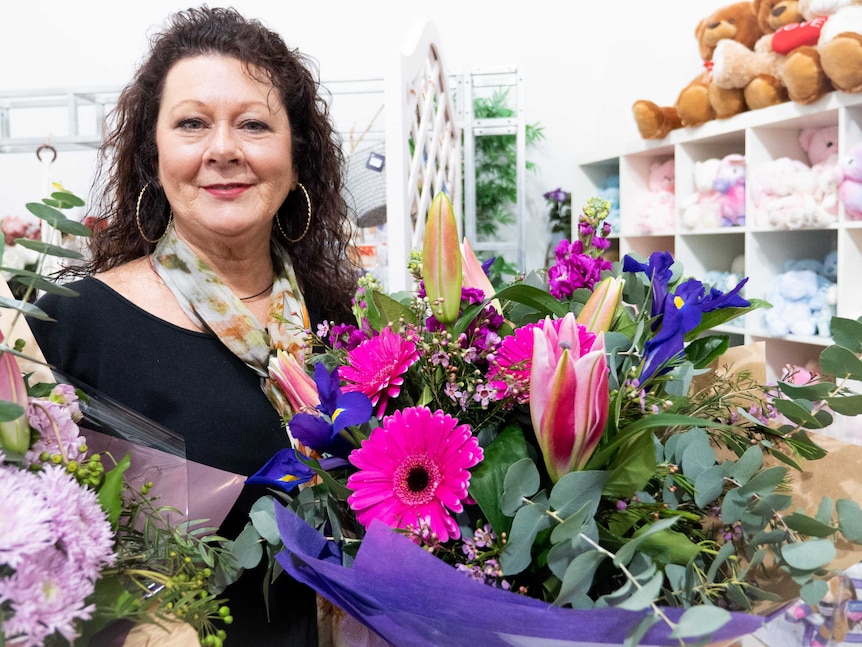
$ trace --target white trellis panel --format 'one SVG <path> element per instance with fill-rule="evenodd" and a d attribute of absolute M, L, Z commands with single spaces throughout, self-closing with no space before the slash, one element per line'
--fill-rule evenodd
<path fill-rule="evenodd" d="M 421 248 L 427 210 L 434 195 L 441 191 L 449 193 L 461 232 L 461 171 L 460 134 L 446 70 L 441 57 L 438 33 L 432 22 L 413 24 L 391 75 L 385 80 L 386 126 L 388 289 L 394 291 L 411 289 L 413 281 L 406 267 L 411 248 Z"/>

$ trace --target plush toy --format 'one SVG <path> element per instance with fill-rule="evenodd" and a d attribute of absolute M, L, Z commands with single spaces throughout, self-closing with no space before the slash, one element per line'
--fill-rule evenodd
<path fill-rule="evenodd" d="M 649 100 L 638 100 L 633 105 L 633 113 L 639 132 L 644 139 L 661 139 L 674 129 L 699 125 L 716 118 L 726 118 L 742 112 L 746 108 L 742 91 L 738 89 L 725 90 L 712 83 L 710 68 L 715 47 L 722 39 L 731 39 L 751 48 L 763 33 L 758 26 L 752 8 L 752 2 L 746 1 L 723 6 L 699 22 L 695 31 L 702 61 L 707 69 L 690 82 L 679 94 L 674 106 L 660 106 Z"/>
<path fill-rule="evenodd" d="M 714 188 L 721 195 L 720 204 L 721 226 L 741 226 L 745 224 L 745 159 L 743 155 L 735 154 L 730 154 L 721 159 L 714 184 Z"/>
<path fill-rule="evenodd" d="M 805 178 L 805 183 L 810 185 L 810 169 L 804 162 L 787 157 L 780 157 L 758 166 L 751 170 L 749 188 L 752 210 L 752 223 L 759 227 L 786 228 L 799 228 L 804 221 L 805 199 L 802 188 L 801 178 Z"/>
<path fill-rule="evenodd" d="M 752 49 L 732 40 L 724 40 L 717 44 L 713 59 L 713 81 L 718 87 L 726 89 L 743 89 L 747 109 L 758 109 L 786 101 L 789 97 L 782 78 L 784 56 L 773 48 L 774 37 L 780 42 L 782 32 L 789 28 L 797 29 L 803 18 L 798 9 L 799 0 L 753 0 L 753 8 L 759 27 L 764 34 L 755 44 Z"/>
<path fill-rule="evenodd" d="M 799 9 L 810 25 L 815 28 L 817 39 L 812 42 L 808 42 L 789 53 L 785 62 L 783 77 L 791 99 L 800 103 L 811 103 L 833 89 L 855 92 L 862 91 L 862 16 L 859 6 L 860 0 L 799 0 Z"/>
<path fill-rule="evenodd" d="M 773 307 L 763 313 L 763 323 L 770 335 L 783 336 L 790 334 L 808 336 L 818 334 L 822 336 L 829 336 L 831 319 L 836 310 L 837 296 L 837 286 L 826 267 L 837 261 L 837 254 L 833 250 L 822 260 L 811 258 L 786 261 L 780 274 L 776 275 L 765 296 L 766 299 Z"/>
<path fill-rule="evenodd" d="M 645 234 L 672 231 L 674 227 L 675 203 L 675 179 L 674 158 L 670 158 L 653 162 L 650 166 L 647 184 L 649 191 L 642 202 L 636 214 L 636 226 L 639 232 Z"/>
<path fill-rule="evenodd" d="M 837 221 L 838 207 L 838 185 L 843 175 L 839 167 L 838 145 L 839 131 L 837 126 L 803 128 L 800 132 L 799 139 L 801 147 L 807 154 L 815 186 L 815 198 L 819 207 L 819 212 L 814 214 L 815 219 L 807 224 L 814 226 L 827 226 Z"/>
<path fill-rule="evenodd" d="M 843 156 L 840 161 L 840 167 L 842 175 L 839 186 L 839 199 L 848 218 L 854 220 L 862 220 L 862 141 L 851 147 L 847 155 Z"/>
<path fill-rule="evenodd" d="M 693 166 L 693 174 L 694 192 L 685 198 L 680 205 L 681 222 L 684 227 L 691 230 L 699 230 L 716 228 L 721 225 L 721 206 L 722 196 L 715 188 L 715 183 L 721 161 L 718 157 L 695 162 Z"/>

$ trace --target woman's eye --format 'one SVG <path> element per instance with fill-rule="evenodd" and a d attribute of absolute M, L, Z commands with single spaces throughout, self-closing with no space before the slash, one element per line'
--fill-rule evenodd
<path fill-rule="evenodd" d="M 195 118 L 190 118 L 188 119 L 184 119 L 179 122 L 177 126 L 181 129 L 190 130 L 196 130 L 205 127 L 205 123 L 201 119 Z"/>
<path fill-rule="evenodd" d="M 242 126 L 244 129 L 255 132 L 265 131 L 269 129 L 267 125 L 260 121 L 254 120 L 243 122 Z"/>

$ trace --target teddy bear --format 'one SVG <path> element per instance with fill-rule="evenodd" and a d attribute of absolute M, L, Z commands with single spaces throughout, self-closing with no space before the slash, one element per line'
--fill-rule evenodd
<path fill-rule="evenodd" d="M 681 224 L 686 228 L 692 230 L 699 230 L 716 228 L 721 225 L 721 206 L 722 196 L 715 188 L 715 183 L 721 163 L 720 158 L 710 158 L 705 160 L 695 161 L 693 165 L 693 177 L 694 191 L 680 203 L 680 216 Z"/>
<path fill-rule="evenodd" d="M 723 40 L 717 44 L 713 57 L 713 81 L 717 87 L 728 89 L 742 88 L 747 109 L 758 109 L 787 101 L 788 93 L 782 79 L 783 56 L 773 48 L 773 40 L 780 41 L 782 32 L 790 28 L 797 29 L 803 18 L 798 8 L 799 0 L 753 0 L 753 8 L 759 27 L 764 34 L 751 49 L 733 40 Z"/>
<path fill-rule="evenodd" d="M 789 334 L 807 336 L 818 334 L 825 336 L 830 335 L 829 326 L 837 301 L 837 285 L 825 276 L 823 271 L 824 263 L 816 259 L 789 260 L 785 263 L 782 272 L 775 276 L 764 297 L 773 307 L 763 312 L 763 325 L 771 336 L 784 336 Z"/>
<path fill-rule="evenodd" d="M 815 184 L 815 196 L 819 209 L 815 215 L 815 219 L 807 224 L 813 226 L 827 226 L 837 221 L 838 209 L 838 185 L 842 177 L 842 173 L 839 164 L 838 148 L 839 130 L 837 126 L 824 126 L 803 128 L 800 132 L 799 141 L 802 148 L 808 156 L 811 171 Z"/>
<path fill-rule="evenodd" d="M 752 222 L 759 227 L 790 229 L 799 229 L 812 219 L 817 206 L 815 183 L 810 167 L 803 161 L 784 156 L 760 165 L 752 170 L 750 180 L 750 197 L 752 209 Z"/>
<path fill-rule="evenodd" d="M 727 118 L 746 110 L 742 91 L 738 89 L 727 90 L 717 87 L 712 81 L 711 66 L 713 53 L 717 44 L 724 39 L 732 39 L 750 48 L 763 34 L 758 25 L 750 1 L 743 1 L 721 7 L 698 23 L 695 34 L 702 60 L 706 69 L 681 90 L 673 106 L 661 106 L 649 100 L 637 100 L 631 108 L 641 137 L 645 139 L 662 139 L 672 131 L 681 127 L 697 126 L 716 118 Z"/>
<path fill-rule="evenodd" d="M 862 92 L 862 0 L 799 0 L 800 11 L 810 24 L 820 24 L 816 41 L 795 49 L 788 55 L 784 65 L 784 77 L 791 99 L 801 103 L 811 103 L 830 91 L 837 89 L 847 92 Z"/>
<path fill-rule="evenodd" d="M 655 161 L 650 164 L 647 182 L 648 193 L 642 201 L 636 213 L 636 229 L 643 234 L 671 231 L 674 227 L 675 205 L 675 171 L 673 157 Z"/>
<path fill-rule="evenodd" d="M 848 153 L 840 158 L 841 179 L 839 185 L 838 196 L 847 218 L 854 220 L 862 220 L 862 141 L 850 147 Z"/>
<path fill-rule="evenodd" d="M 722 226 L 743 226 L 745 222 L 745 181 L 746 169 L 744 156 L 739 154 L 729 154 L 722 158 L 718 167 L 714 187 L 720 195 L 720 213 Z"/>

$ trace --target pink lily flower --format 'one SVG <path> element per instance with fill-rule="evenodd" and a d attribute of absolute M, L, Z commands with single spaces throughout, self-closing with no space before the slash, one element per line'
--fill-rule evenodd
<path fill-rule="evenodd" d="M 484 293 L 485 298 L 489 298 L 495 293 L 495 289 L 474 252 L 466 236 L 462 242 L 463 282 L 464 287 L 479 289 Z M 491 302 L 498 312 L 502 312 L 499 300 L 495 299 Z"/>
<path fill-rule="evenodd" d="M 434 317 L 443 324 L 453 324 L 458 317 L 461 301 L 462 273 L 462 260 L 458 237 L 457 225 L 451 202 L 447 195 L 441 192 L 434 196 L 428 211 L 424 235 L 422 261 L 425 290 L 431 304 Z"/>
<path fill-rule="evenodd" d="M 617 308 L 621 300 L 625 280 L 621 277 L 607 277 L 594 286 L 593 292 L 577 317 L 577 321 L 593 333 L 605 332 L 609 330 L 615 316 Z"/>
<path fill-rule="evenodd" d="M 297 412 L 307 409 L 314 409 L 320 402 L 317 386 L 312 378 L 305 370 L 295 356 L 279 348 L 276 357 L 270 358 L 269 371 L 270 377 L 274 380 L 287 399 L 293 411 Z"/>
<path fill-rule="evenodd" d="M 30 447 L 31 432 L 27 416 L 28 398 L 26 387 L 20 368 L 14 355 L 3 351 L 0 355 L 0 401 L 10 402 L 21 407 L 22 411 L 20 416 L 12 420 L 0 422 L 0 448 L 8 454 L 23 455 Z M 0 334 L 0 341 L 4 340 L 2 334 Z"/>
<path fill-rule="evenodd" d="M 564 318 L 557 332 L 547 319 L 545 326 L 534 328 L 534 345 L 532 361 L 530 393 L 530 408 L 532 423 L 551 479 L 555 482 L 569 472 L 583 469 L 599 443 L 608 418 L 609 404 L 609 371 L 605 355 L 603 334 L 599 333 L 591 345 L 580 333 L 586 329 L 577 323 L 573 314 L 569 313 Z"/>

